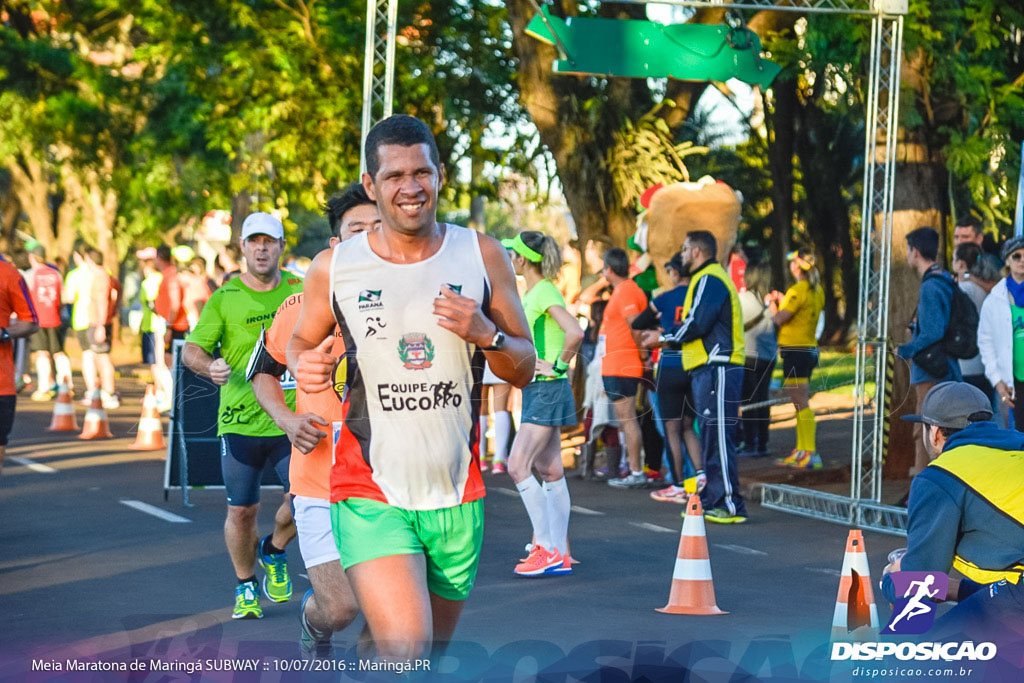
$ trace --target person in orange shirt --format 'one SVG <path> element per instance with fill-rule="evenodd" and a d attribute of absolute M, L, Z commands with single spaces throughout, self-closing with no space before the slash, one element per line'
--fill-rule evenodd
<path fill-rule="evenodd" d="M 612 248 L 605 253 L 602 275 L 614 289 L 608 302 L 599 334 L 597 355 L 602 355 L 602 378 L 605 392 L 611 402 L 619 428 L 624 435 L 630 474 L 623 478 L 609 479 L 609 485 L 622 488 L 645 488 L 648 484 L 641 462 L 642 438 L 635 404 L 644 366 L 637 340 L 639 333 L 632 330 L 631 322 L 648 307 L 647 297 L 636 283 L 629 278 L 629 259 L 624 249 Z M 609 463 L 610 471 L 616 471 L 617 463 Z"/>
<path fill-rule="evenodd" d="M 171 341 L 178 339 L 184 339 L 189 330 L 187 310 L 184 304 L 184 294 L 183 287 L 178 275 L 178 271 L 174 263 L 170 247 L 166 245 L 160 245 L 157 249 L 157 255 L 154 263 L 163 276 L 154 305 L 155 312 L 167 322 L 167 330 L 164 341 L 165 352 L 169 354 L 171 350 Z M 166 364 L 170 365 L 169 357 Z"/>
<path fill-rule="evenodd" d="M 329 658 L 332 650 L 331 635 L 345 628 L 356 616 L 358 608 L 354 594 L 340 562 L 340 556 L 333 537 L 330 509 L 329 475 L 332 457 L 331 440 L 323 430 L 343 418 L 341 401 L 345 385 L 335 384 L 334 390 L 310 394 L 297 389 L 295 414 L 288 408 L 281 383 L 293 380 L 286 367 L 286 347 L 301 313 L 303 295 L 299 293 L 288 298 L 277 310 L 270 330 L 261 335 L 249 364 L 249 377 L 259 404 L 287 435 L 293 446 L 289 469 L 289 479 L 300 549 L 313 588 L 304 595 L 301 611 L 300 651 L 304 657 Z M 376 205 L 367 195 L 361 184 L 353 183 L 344 193 L 328 201 L 327 212 L 332 234 L 331 247 L 362 232 L 376 228 L 380 221 Z M 328 352 L 337 358 L 344 356 L 345 348 L 340 329 L 336 328 Z"/>
<path fill-rule="evenodd" d="M 32 303 L 26 282 L 15 267 L 0 257 L 0 329 L 0 471 L 2 467 L 8 437 L 13 426 L 16 402 L 15 377 L 15 369 L 12 339 L 29 337 L 38 330 L 38 316 Z"/>

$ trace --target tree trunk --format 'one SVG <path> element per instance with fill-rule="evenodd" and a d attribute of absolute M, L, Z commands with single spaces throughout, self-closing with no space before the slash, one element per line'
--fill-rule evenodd
<path fill-rule="evenodd" d="M 27 217 L 35 238 L 44 246 L 48 255 L 52 255 L 56 246 L 56 239 L 54 233 L 54 218 L 51 205 L 50 183 L 48 173 L 42 164 L 30 156 L 24 155 L 8 167 L 12 179 L 11 190 Z"/>
<path fill-rule="evenodd" d="M 940 229 L 946 203 L 945 192 L 947 171 L 942 163 L 922 159 L 897 165 L 894 201 L 889 309 L 889 337 L 894 348 L 910 339 L 907 326 L 915 313 L 921 281 L 917 273 L 906 264 L 906 235 L 916 228 L 926 226 Z M 884 469 L 884 477 L 904 479 L 914 463 L 915 443 L 912 424 L 900 419 L 903 415 L 912 414 L 916 411 L 915 398 L 909 382 L 910 364 L 908 360 L 895 358 L 894 376 L 890 399 L 886 406 L 889 429 L 889 436 Z M 908 149 L 924 149 L 923 145 L 909 144 Z M 905 158 L 906 150 L 901 144 L 901 155 Z"/>
<path fill-rule="evenodd" d="M 252 201 L 251 194 L 246 190 L 236 194 L 232 199 L 231 214 L 231 227 L 232 243 L 237 243 L 240 238 L 242 224 L 251 211 Z"/>
<path fill-rule="evenodd" d="M 770 246 L 770 262 L 772 270 L 772 283 L 774 288 L 783 290 L 787 272 L 785 257 L 790 248 L 794 211 L 794 201 L 793 160 L 795 148 L 794 126 L 797 107 L 796 81 L 779 79 L 773 84 L 774 108 L 766 108 L 766 121 L 770 132 L 768 140 L 768 158 L 773 180 L 772 187 L 773 206 L 772 217 L 773 224 Z"/>
<path fill-rule="evenodd" d="M 15 230 L 22 211 L 20 202 L 16 195 L 11 191 L 3 193 L 0 197 L 0 250 L 7 253 L 13 247 L 14 243 Z"/>

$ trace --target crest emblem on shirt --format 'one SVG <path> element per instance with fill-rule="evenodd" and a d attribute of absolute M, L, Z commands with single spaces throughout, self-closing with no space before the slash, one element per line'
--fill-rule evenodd
<path fill-rule="evenodd" d="M 407 333 L 401 337 L 398 346 L 399 356 L 405 368 L 415 370 L 425 369 L 431 367 L 435 352 L 432 340 L 424 333 Z"/>

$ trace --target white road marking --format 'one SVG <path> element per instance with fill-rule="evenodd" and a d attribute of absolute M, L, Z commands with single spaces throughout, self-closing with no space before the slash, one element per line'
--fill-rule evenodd
<path fill-rule="evenodd" d="M 125 505 L 132 508 L 172 523 L 189 523 L 191 520 L 146 503 L 134 500 L 121 500 L 120 502 Z"/>
<path fill-rule="evenodd" d="M 34 471 L 44 473 L 56 473 L 58 470 L 27 458 L 13 457 L 9 457 L 8 460 L 10 461 L 26 467 Z"/>
<path fill-rule="evenodd" d="M 811 567 L 805 569 L 808 571 L 824 574 L 836 577 L 841 577 L 841 571 L 833 569 L 825 568 L 817 568 Z"/>
<path fill-rule="evenodd" d="M 606 514 L 599 511 L 593 510 L 576 505 L 571 505 L 571 511 L 581 514 L 585 515 L 598 516 Z"/>
<path fill-rule="evenodd" d="M 766 556 L 769 554 L 763 551 L 734 544 L 724 544 L 714 543 L 713 546 L 725 550 L 727 550 L 741 554 L 750 555 Z"/>
<path fill-rule="evenodd" d="M 677 531 L 666 527 L 646 522 L 630 522 L 631 525 L 643 529 L 657 532 L 668 533 L 678 533 Z"/>

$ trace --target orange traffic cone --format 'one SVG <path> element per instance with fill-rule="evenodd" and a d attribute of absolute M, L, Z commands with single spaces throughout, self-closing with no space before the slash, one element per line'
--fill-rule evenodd
<path fill-rule="evenodd" d="M 878 638 L 879 624 L 877 609 L 874 599 L 869 567 L 862 532 L 858 530 L 851 530 L 849 534 L 842 569 L 832 628 L 832 640 L 874 641 Z"/>
<path fill-rule="evenodd" d="M 139 421 L 136 441 L 130 448 L 134 450 L 164 450 L 166 447 L 162 438 L 162 424 L 156 399 L 154 386 L 150 383 L 146 389 L 141 416 Z"/>
<path fill-rule="evenodd" d="M 655 611 L 669 614 L 712 615 L 728 614 L 718 608 L 715 597 L 705 529 L 704 515 L 699 495 L 694 494 L 690 496 L 682 529 L 681 537 L 676 559 L 668 605 Z"/>
<path fill-rule="evenodd" d="M 78 438 L 83 439 L 112 438 L 113 436 L 110 430 L 107 415 L 103 407 L 100 389 L 95 389 L 93 393 L 91 404 L 86 413 L 84 420 L 83 428 Z"/>
<path fill-rule="evenodd" d="M 79 428 L 75 415 L 75 411 L 69 393 L 67 384 L 61 383 L 58 390 L 58 395 L 54 407 L 52 419 L 47 431 L 77 431 Z"/>

